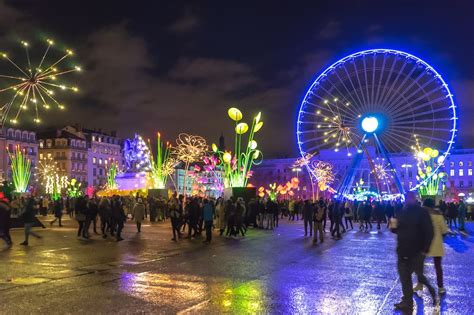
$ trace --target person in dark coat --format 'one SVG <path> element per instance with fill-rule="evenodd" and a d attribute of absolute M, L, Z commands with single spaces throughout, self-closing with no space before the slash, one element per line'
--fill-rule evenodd
<path fill-rule="evenodd" d="M 78 197 L 75 203 L 75 213 L 76 219 L 78 222 L 78 227 L 77 238 L 81 238 L 85 237 L 85 225 L 87 209 L 87 202 L 85 198 L 86 197 L 80 196 L 82 197 Z"/>
<path fill-rule="evenodd" d="M 112 222 L 112 212 L 111 205 L 109 199 L 110 198 L 104 197 L 100 200 L 98 210 L 101 223 L 101 230 L 103 239 L 107 238 L 107 234 L 106 233 L 108 229 L 113 237 L 114 232 Z"/>
<path fill-rule="evenodd" d="M 122 241 L 121 233 L 124 227 L 124 223 L 125 223 L 127 217 L 125 214 L 122 201 L 120 197 L 119 196 L 115 196 L 112 208 L 112 214 L 114 221 L 116 225 L 116 238 L 117 242 Z"/>
<path fill-rule="evenodd" d="M 55 200 L 53 206 L 55 219 L 52 221 L 50 223 L 51 227 L 56 221 L 59 221 L 59 226 L 62 227 L 62 221 L 61 223 L 62 213 L 62 202 L 61 204 L 60 200 Z"/>
<path fill-rule="evenodd" d="M 0 238 L 2 238 L 6 243 L 9 249 L 12 245 L 12 241 L 9 230 L 10 230 L 10 221 L 11 209 L 8 201 L 4 196 L 3 192 L 0 192 Z"/>
<path fill-rule="evenodd" d="M 433 224 L 429 213 L 426 209 L 421 207 L 417 201 L 415 192 L 408 192 L 406 195 L 406 205 L 398 214 L 397 219 L 392 219 L 391 230 L 397 234 L 397 241 L 398 271 L 402 287 L 403 295 L 402 299 L 400 303 L 395 304 L 396 309 L 409 312 L 413 310 L 413 292 L 412 273 L 416 274 L 420 283 L 428 288 L 433 300 L 433 304 L 437 303 L 435 290 L 431 285 L 423 273 L 425 256 L 429 251 L 434 234 Z"/>
<path fill-rule="evenodd" d="M 314 211 L 312 203 L 308 200 L 305 200 L 303 207 L 303 212 L 304 228 L 305 232 L 304 236 L 306 237 L 308 234 L 308 225 L 309 227 L 309 235 L 311 238 L 313 231 L 312 221 L 313 219 L 313 213 Z"/>
<path fill-rule="evenodd" d="M 26 204 L 25 209 L 21 217 L 24 223 L 25 238 L 24 242 L 20 243 L 20 245 L 27 246 L 28 246 L 29 242 L 29 235 L 31 235 L 39 239 L 42 237 L 31 230 L 34 224 L 35 220 L 35 212 L 34 205 L 35 201 L 31 196 L 29 199 L 28 197 Z"/>

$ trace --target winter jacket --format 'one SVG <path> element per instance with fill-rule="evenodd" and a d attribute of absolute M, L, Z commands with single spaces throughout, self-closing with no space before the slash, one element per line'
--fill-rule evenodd
<path fill-rule="evenodd" d="M 391 231 L 397 233 L 397 253 L 399 257 L 413 257 L 421 253 L 428 253 L 433 239 L 433 226 L 431 218 L 428 211 L 420 206 L 415 204 L 416 205 L 408 205 L 399 212 L 397 219 L 397 227 Z"/>
<path fill-rule="evenodd" d="M 137 203 L 136 203 L 133 209 L 133 213 L 134 219 L 135 222 L 140 223 L 143 221 L 145 214 L 145 206 L 143 203 L 139 202 Z"/>
<path fill-rule="evenodd" d="M 427 256 L 432 257 L 440 257 L 444 256 L 444 252 L 443 235 L 447 233 L 448 229 L 443 216 L 439 210 L 435 209 L 429 209 L 431 219 L 433 224 L 434 236 Z"/>
<path fill-rule="evenodd" d="M 203 207 L 203 219 L 205 222 L 212 221 L 213 221 L 213 208 L 211 204 L 209 203 L 205 203 Z"/>

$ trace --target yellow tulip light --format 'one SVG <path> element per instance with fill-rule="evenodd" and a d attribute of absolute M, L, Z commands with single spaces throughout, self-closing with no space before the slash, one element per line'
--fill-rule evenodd
<path fill-rule="evenodd" d="M 431 158 L 435 158 L 438 157 L 439 153 L 439 151 L 435 149 L 433 149 L 430 154 Z"/>
<path fill-rule="evenodd" d="M 226 151 L 223 155 L 223 159 L 224 163 L 225 163 L 229 164 L 232 159 L 232 157 L 231 153 L 227 152 Z"/>
<path fill-rule="evenodd" d="M 215 143 L 212 143 L 212 147 L 211 145 L 212 149 L 212 151 L 215 153 L 217 153 L 218 149 Z"/>
<path fill-rule="evenodd" d="M 432 151 L 434 150 L 428 147 L 424 149 L 423 152 L 424 154 L 430 156 Z"/>
<path fill-rule="evenodd" d="M 247 132 L 249 128 L 248 124 L 246 123 L 241 123 L 237 124 L 237 125 L 235 129 L 235 132 L 239 135 L 241 135 Z"/>
<path fill-rule="evenodd" d="M 254 132 L 258 132 L 262 127 L 263 126 L 263 122 L 261 121 L 257 123 L 256 124 L 254 130 Z"/>
<path fill-rule="evenodd" d="M 261 153 L 261 151 L 257 150 L 256 150 L 253 155 L 254 160 L 255 159 L 258 159 Z"/>
<path fill-rule="evenodd" d="M 255 150 L 257 147 L 257 142 L 255 140 L 251 140 L 249 145 L 252 150 Z"/>
<path fill-rule="evenodd" d="M 242 112 L 238 109 L 234 107 L 233 107 L 228 110 L 228 114 L 231 119 L 237 122 L 238 121 L 240 121 L 243 117 Z"/>

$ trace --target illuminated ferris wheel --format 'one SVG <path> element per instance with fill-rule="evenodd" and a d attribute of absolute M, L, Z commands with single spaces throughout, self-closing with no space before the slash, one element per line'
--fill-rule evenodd
<path fill-rule="evenodd" d="M 388 170 L 392 172 L 394 184 L 400 194 L 404 192 L 395 172 L 395 166 L 391 163 L 390 155 L 394 153 L 411 152 L 418 141 L 427 147 L 435 148 L 442 153 L 443 159 L 450 153 L 456 133 L 457 117 L 453 96 L 446 83 L 438 72 L 424 61 L 410 54 L 400 51 L 388 49 L 373 49 L 355 53 L 336 62 L 321 73 L 308 90 L 301 104 L 297 124 L 297 137 L 301 155 L 316 154 L 327 148 L 352 157 L 353 161 L 339 187 L 338 194 L 347 194 L 354 180 L 355 169 L 365 155 L 373 172 L 376 173 L 375 156 L 369 156 L 367 148 L 373 146 L 378 157 L 386 161 Z"/>

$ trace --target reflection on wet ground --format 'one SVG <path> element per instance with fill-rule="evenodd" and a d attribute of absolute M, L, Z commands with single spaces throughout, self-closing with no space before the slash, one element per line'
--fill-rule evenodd
<path fill-rule="evenodd" d="M 95 237 L 89 242 L 78 241 L 73 234 L 74 221 L 65 222 L 69 229 L 54 228 L 40 231 L 44 238 L 32 243 L 31 248 L 23 248 L 18 245 L 9 250 L 0 251 L 0 295 L 3 307 L 0 314 L 35 313 L 49 314 L 62 313 L 102 313 L 225 314 L 393 314 L 393 303 L 398 302 L 401 290 L 396 270 L 395 243 L 394 235 L 387 231 L 366 233 L 350 230 L 340 242 L 329 239 L 322 245 L 313 246 L 309 238 L 303 238 L 302 222 L 288 223 L 284 219 L 276 231 L 251 230 L 244 240 L 229 240 L 217 237 L 210 246 L 203 245 L 199 240 L 183 240 L 176 244 L 169 241 L 170 231 L 168 224 L 147 225 L 139 235 L 130 224 L 125 231 L 126 240 L 119 243 Z M 474 305 L 470 302 L 474 293 L 474 276 L 471 271 L 474 264 L 472 249 L 474 238 L 468 234 L 455 234 L 446 238 L 446 257 L 443 262 L 448 293 L 441 303 L 439 310 L 432 307 L 429 294 L 425 291 L 415 298 L 416 313 L 474 314 Z M 429 279 L 435 284 L 433 260 L 427 259 L 426 269 Z M 21 238 L 21 230 L 12 233 L 17 244 Z M 473 223 L 467 225 L 472 232 Z"/>

